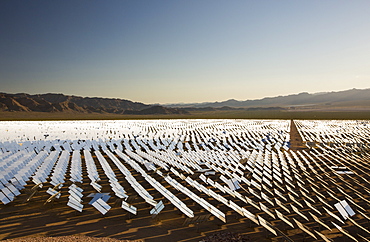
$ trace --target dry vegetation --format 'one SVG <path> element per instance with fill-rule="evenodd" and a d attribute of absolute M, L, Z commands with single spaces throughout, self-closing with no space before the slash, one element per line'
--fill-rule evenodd
<path fill-rule="evenodd" d="M 235 110 L 227 110 L 225 111 L 193 111 L 188 114 L 173 114 L 151 115 L 133 115 L 88 113 L 58 113 L 36 112 L 0 112 L 0 121 L 31 120 L 127 120 L 150 119 L 297 119 L 338 120 L 344 120 L 348 119 L 357 120 L 366 120 L 370 119 L 370 111 L 304 111 L 257 111 Z"/>

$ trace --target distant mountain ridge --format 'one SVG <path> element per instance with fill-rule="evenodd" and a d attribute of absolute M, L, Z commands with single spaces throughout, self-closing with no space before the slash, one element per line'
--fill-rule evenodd
<path fill-rule="evenodd" d="M 164 114 L 179 113 L 179 110 L 172 108 L 159 108 L 155 106 L 122 99 L 102 98 L 92 97 L 94 98 L 86 97 L 72 96 L 61 94 L 54 94 L 50 93 L 46 94 L 39 94 L 33 95 L 22 93 L 14 94 L 0 93 L 0 111 L 41 112 L 59 112 L 96 113 L 132 114 Z"/>
<path fill-rule="evenodd" d="M 185 104 L 152 105 L 121 99 L 90 97 L 84 97 L 50 93 L 46 94 L 38 94 L 32 95 L 24 93 L 12 94 L 0 93 L 0 111 L 5 112 L 26 112 L 75 113 L 99 113 L 140 115 L 165 114 L 188 114 L 195 111 L 202 112 L 212 112 L 234 110 L 256 111 L 260 110 L 265 111 L 309 111 L 313 110 L 318 111 L 370 111 L 370 89 L 353 89 L 344 91 L 310 94 L 306 92 L 284 96 L 271 97 L 255 100 L 238 101 L 233 99 L 221 102 L 216 102 Z"/>
<path fill-rule="evenodd" d="M 318 93 L 310 94 L 306 92 L 284 96 L 272 97 L 267 97 L 262 99 L 254 100 L 239 101 L 232 99 L 226 101 L 218 102 L 195 103 L 187 104 L 174 104 L 162 105 L 167 107 L 186 108 L 220 108 L 225 106 L 235 108 L 267 107 L 282 107 L 286 108 L 302 106 L 319 105 L 354 105 L 354 101 L 358 104 L 363 101 L 365 103 L 361 105 L 366 105 L 370 103 L 370 89 L 351 89 L 346 91 Z"/>

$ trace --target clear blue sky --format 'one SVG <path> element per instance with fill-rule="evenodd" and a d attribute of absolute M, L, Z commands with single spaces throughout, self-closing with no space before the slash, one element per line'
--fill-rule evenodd
<path fill-rule="evenodd" d="M 89 0 L 38 1 L 0 0 L 0 91 L 12 93 L 23 92 L 34 94 L 51 92 L 87 96 L 122 98 L 147 103 L 165 103 L 219 101 L 230 99 L 245 100 L 303 92 L 337 91 L 353 88 L 370 88 L 370 1 L 346 0 L 268 1 L 258 0 L 248 1 L 186 0 L 182 1 L 166 0 L 99 1 Z"/>

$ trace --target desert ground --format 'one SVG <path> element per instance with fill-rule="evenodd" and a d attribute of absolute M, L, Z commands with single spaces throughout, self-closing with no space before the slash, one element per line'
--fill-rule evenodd
<path fill-rule="evenodd" d="M 290 150 L 276 147 L 272 151 L 287 155 L 283 152 L 289 152 L 294 162 L 288 166 L 293 178 L 285 179 L 279 186 L 272 182 L 271 188 L 261 181 L 262 190 L 240 181 L 241 189 L 237 190 L 244 197 L 255 201 L 248 204 L 233 195 L 233 192 L 228 193 L 218 191 L 227 201 L 234 201 L 240 207 L 262 217 L 272 225 L 275 235 L 260 220 L 255 222 L 232 209 L 227 205 L 189 185 L 186 181 L 157 166 L 158 169 L 148 170 L 147 173 L 194 211 L 194 218 L 189 218 L 152 186 L 140 173 L 116 155 L 138 182 L 153 196 L 153 201 L 163 201 L 164 209 L 155 217 L 149 213 L 153 207 L 143 200 L 134 189 L 125 176 L 104 151 L 102 146 L 100 150 L 119 182 L 125 189 L 128 199 L 122 199 L 113 194 L 109 178 L 95 154 L 91 152 L 100 178 L 101 193 L 109 193 L 111 196 L 107 202 L 112 208 L 103 216 L 89 202 L 89 194 L 98 192 L 90 185 L 89 171 L 86 169 L 86 158 L 81 151 L 82 182 L 74 183 L 83 189 L 83 211 L 79 212 L 66 205 L 69 199 L 68 187 L 71 185 L 71 172 L 66 172 L 64 185 L 60 189 L 61 197 L 50 202 L 46 202 L 51 196 L 46 192 L 50 185 L 50 175 L 46 184 L 31 196 L 35 183 L 29 180 L 21 191 L 21 194 L 6 205 L 0 204 L 0 239 L 9 241 L 92 241 L 99 238 L 104 241 L 125 240 L 129 241 L 350 241 L 351 238 L 358 241 L 366 241 L 369 238 L 370 191 L 366 181 L 369 181 L 369 151 L 366 147 L 343 150 L 339 161 L 338 158 L 323 150 L 329 147 L 323 142 L 322 150 L 320 147 L 316 153 L 306 143 L 310 131 L 305 130 L 305 122 L 299 122 L 296 126 L 292 120 L 288 132 L 290 137 Z M 166 182 L 166 174 L 175 178 L 181 184 L 225 214 L 226 223 L 217 218 L 198 203 Z M 357 212 L 342 225 L 340 214 L 332 205 L 343 199 L 351 199 L 350 207 Z M 331 167 L 323 163 L 331 163 L 343 166 L 355 173 L 351 175 L 338 175 Z M 134 215 L 120 208 L 123 200 L 137 208 L 137 215 Z M 219 172 L 206 176 L 220 184 L 226 184 L 220 178 Z M 309 159 L 310 155 L 320 153 L 311 163 L 312 167 L 299 162 Z M 193 180 L 201 182 L 199 178 L 202 173 L 184 174 Z M 245 164 L 245 160 L 254 162 L 259 159 L 251 155 L 238 162 Z M 260 150 L 260 155 L 270 154 L 271 149 L 268 145 Z M 284 214 L 288 224 L 274 214 L 268 214 L 279 211 Z M 246 171 L 243 176 L 251 181 L 256 173 Z M 265 198 L 256 198 L 253 191 L 265 195 Z M 208 189 L 214 189 L 211 183 L 204 184 Z M 311 214 L 316 214 L 320 223 Z M 340 224 L 340 229 L 331 223 Z M 263 121 L 256 122 L 265 127 Z M 222 122 L 224 126 L 232 121 Z M 235 143 L 242 143 L 242 138 Z M 263 177 L 270 177 L 265 172 Z M 307 196 L 297 195 L 301 192 Z M 284 204 L 277 203 L 276 198 Z"/>
<path fill-rule="evenodd" d="M 277 110 L 273 111 L 269 110 L 259 110 L 255 111 L 239 110 L 198 111 L 192 111 L 187 114 L 159 114 L 137 115 L 129 115 L 105 113 L 84 113 L 72 112 L 68 113 L 58 112 L 53 113 L 47 112 L 8 112 L 0 111 L 0 121 L 21 121 L 32 120 L 36 121 L 47 120 L 132 120 L 165 119 L 283 119 L 322 120 L 370 120 L 370 111 L 367 109 L 353 109 L 337 108 L 328 110 L 306 109 L 299 110 L 299 109 L 281 111 Z"/>

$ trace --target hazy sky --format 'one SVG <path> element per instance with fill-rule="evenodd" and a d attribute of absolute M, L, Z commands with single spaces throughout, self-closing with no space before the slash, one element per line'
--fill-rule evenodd
<path fill-rule="evenodd" d="M 122 98 L 147 103 L 165 103 L 219 101 L 230 99 L 245 100 L 303 92 L 337 91 L 353 88 L 370 88 L 370 1 L 344 0 L 271 1 L 255 0 L 228 1 L 206 0 L 185 0 L 181 1 L 167 0 L 97 1 L 91 0 L 33 1 L 0 0 L 0 91 L 12 93 L 21 92 L 32 93 L 60 93 L 87 96 Z"/>

